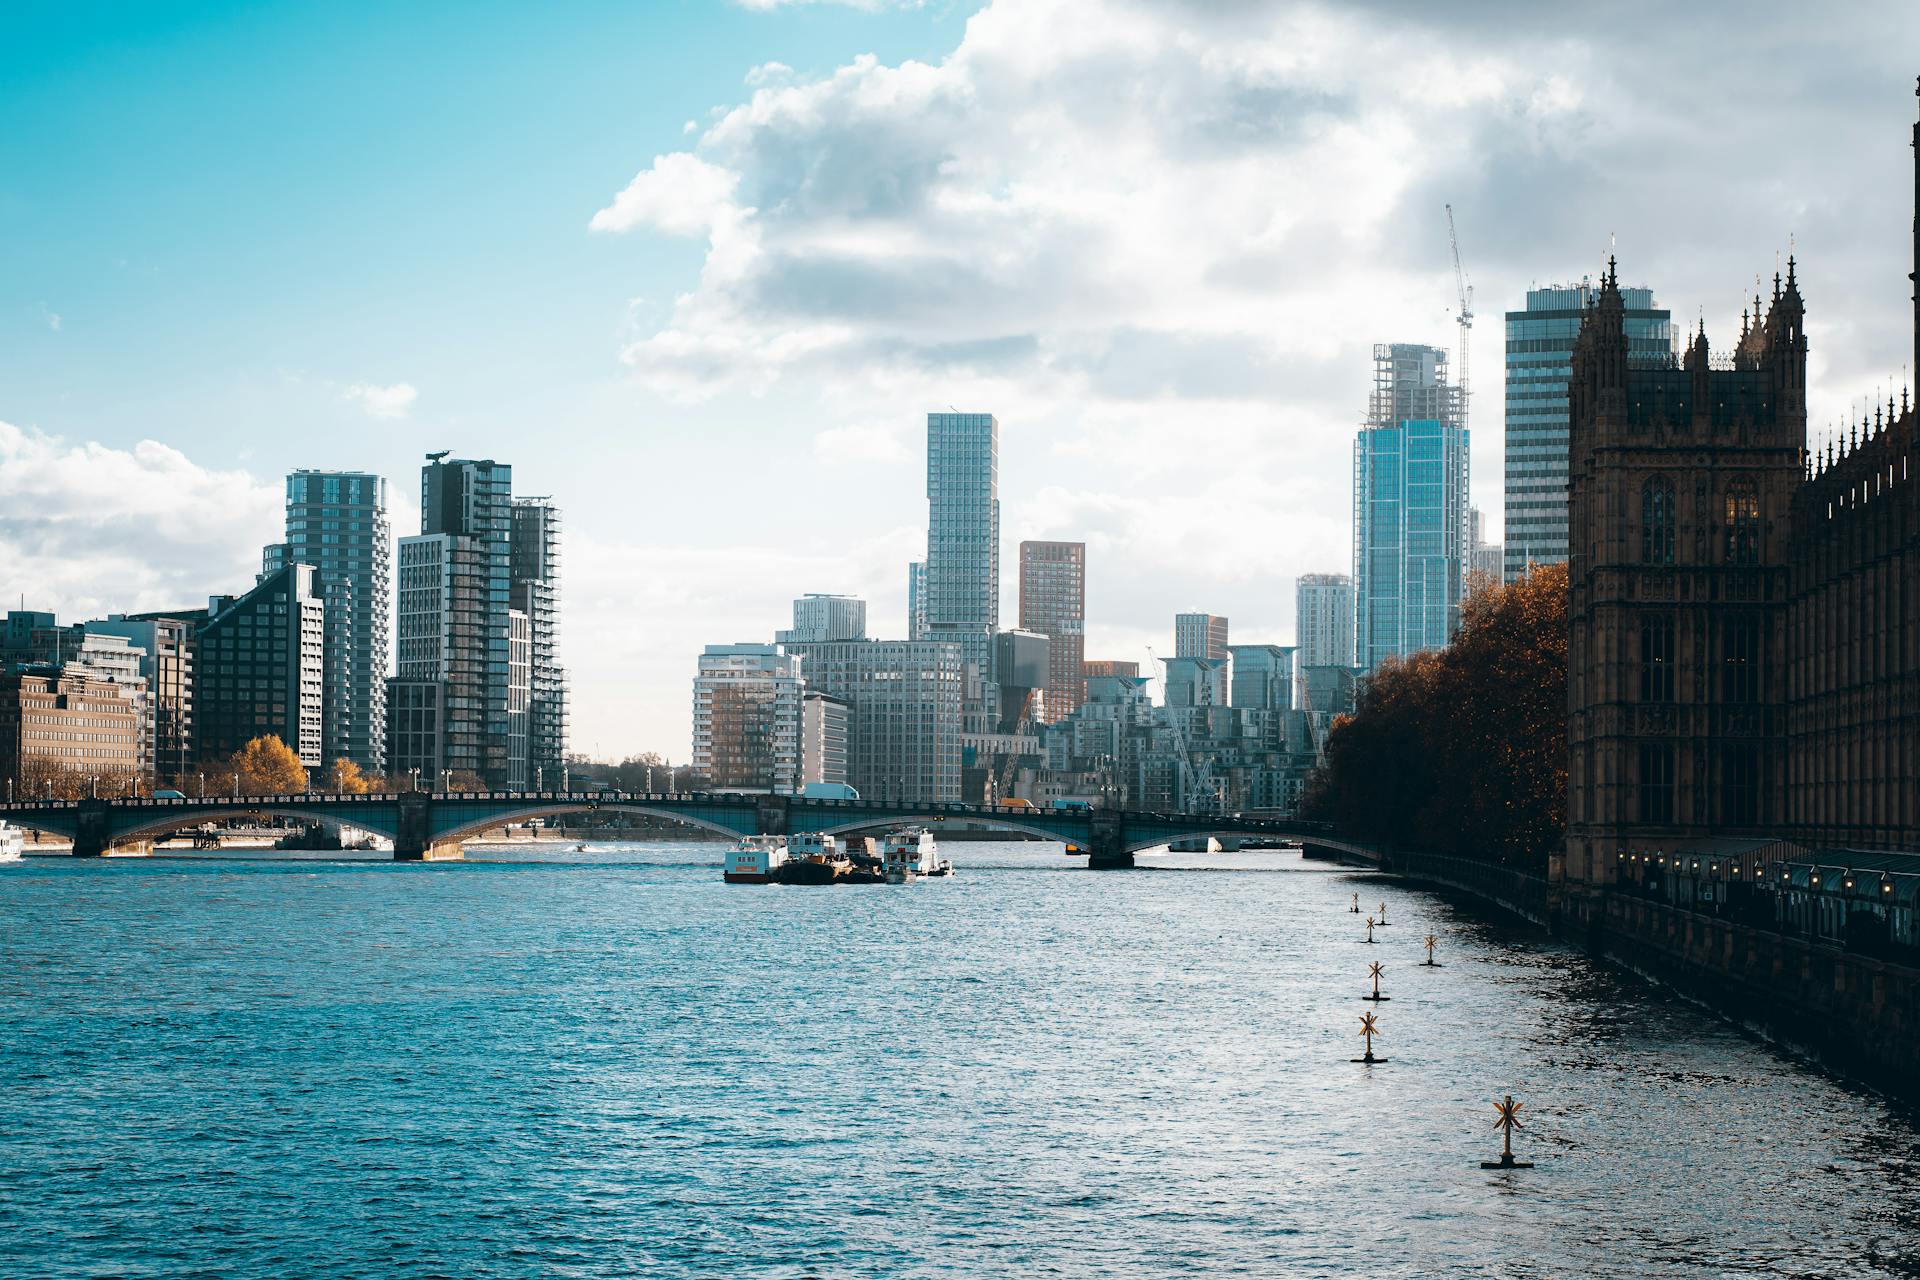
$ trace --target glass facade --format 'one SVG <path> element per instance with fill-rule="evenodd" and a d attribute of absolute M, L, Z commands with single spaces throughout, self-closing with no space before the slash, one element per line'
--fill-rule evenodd
<path fill-rule="evenodd" d="M 1507 311 L 1504 461 L 1504 579 L 1519 578 L 1528 562 L 1564 562 L 1568 555 L 1568 385 L 1573 347 L 1584 315 L 1595 294 L 1595 285 L 1585 282 L 1527 290 L 1525 311 Z M 1651 288 L 1622 288 L 1629 361 L 1644 357 L 1664 359 L 1672 353 L 1670 313 L 1655 307 Z"/>
<path fill-rule="evenodd" d="M 1353 522 L 1356 664 L 1369 671 L 1387 657 L 1445 646 L 1457 626 L 1465 585 L 1470 533 L 1469 480 L 1469 433 L 1461 423 L 1461 396 L 1448 382 L 1446 351 L 1408 343 L 1375 347 L 1375 378 L 1368 423 L 1357 435 L 1354 456 Z"/>
<path fill-rule="evenodd" d="M 983 675 L 989 669 L 991 636 L 999 628 L 1000 544 L 1000 507 L 997 484 L 998 424 L 994 415 L 974 413 L 929 413 L 928 418 L 928 471 L 929 525 L 924 598 L 925 639 L 957 644 L 965 662 Z"/>
<path fill-rule="evenodd" d="M 393 550 L 387 480 L 369 473 L 301 470 L 287 476 L 285 542 L 267 549 L 265 568 L 270 572 L 292 563 L 312 565 L 324 607 L 325 657 L 322 750 L 325 761 L 345 758 L 373 772 L 386 769 L 387 712 L 386 693 L 392 624 Z"/>

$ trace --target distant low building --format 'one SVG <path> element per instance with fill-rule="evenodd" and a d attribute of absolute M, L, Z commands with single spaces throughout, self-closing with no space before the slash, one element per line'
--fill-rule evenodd
<path fill-rule="evenodd" d="M 0 674 L 0 772 L 9 798 L 84 795 L 99 778 L 104 793 L 118 793 L 133 783 L 142 766 L 143 711 L 124 685 L 91 672 L 79 664 L 63 665 L 15 665 Z"/>

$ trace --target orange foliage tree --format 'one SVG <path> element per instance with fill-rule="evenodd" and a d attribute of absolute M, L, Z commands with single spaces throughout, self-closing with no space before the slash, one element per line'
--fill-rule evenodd
<path fill-rule="evenodd" d="M 290 794 L 302 793 L 307 789 L 308 775 L 296 754 L 277 735 L 254 737 L 230 757 L 208 769 L 208 791 L 214 795 L 224 792 L 238 774 L 238 792 L 244 796 Z"/>
<path fill-rule="evenodd" d="M 1461 629 L 1447 648 L 1384 663 L 1369 680 L 1353 715 L 1336 721 L 1302 803 L 1303 816 L 1331 822 L 1358 838 L 1540 869 L 1565 833 L 1567 697 L 1566 566 L 1544 564 L 1512 584 L 1484 586 L 1463 604 Z"/>

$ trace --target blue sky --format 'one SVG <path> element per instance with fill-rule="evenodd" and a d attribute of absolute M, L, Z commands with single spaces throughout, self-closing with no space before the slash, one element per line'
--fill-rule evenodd
<path fill-rule="evenodd" d="M 1498 522 L 1500 314 L 1535 284 L 1594 272 L 1617 243 L 1624 274 L 1725 345 L 1754 282 L 1794 238 L 1811 315 L 1815 417 L 1827 424 L 1900 377 L 1906 354 L 1914 14 L 1881 6 L 1749 6 L 1744 23 L 1646 3 L 1572 15 L 1500 1 L 1439 16 L 1417 4 L 1304 5 L 1273 0 L 996 0 L 987 4 L 645 2 L 641 4 L 10 5 L 0 21 L 0 592 L 72 616 L 183 604 L 243 585 L 279 521 L 279 477 L 294 466 L 376 468 L 395 480 L 397 532 L 412 533 L 419 456 L 441 448 L 513 462 L 520 492 L 553 494 L 568 515 L 564 651 L 576 679 L 576 745 L 603 754 L 686 750 L 688 685 L 701 643 L 768 638 L 799 592 L 867 594 L 882 635 L 903 629 L 904 565 L 924 537 L 923 413 L 952 406 L 1001 415 L 1007 564 L 1021 536 L 1090 541 L 1090 656 L 1143 657 L 1182 608 L 1228 613 L 1237 641 L 1291 642 L 1293 575 L 1348 566 L 1348 453 L 1375 341 L 1454 342 L 1443 203 L 1454 204 L 1477 297 L 1474 489 Z"/>

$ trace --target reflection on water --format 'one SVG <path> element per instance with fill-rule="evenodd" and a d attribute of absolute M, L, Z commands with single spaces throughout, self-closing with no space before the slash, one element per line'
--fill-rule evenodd
<path fill-rule="evenodd" d="M 0 1274 L 17 1275 L 983 1276 L 1913 1275 L 1920 1246 L 1913 1120 L 1644 985 L 1545 940 L 1410 888 L 1280 854 L 1166 856 L 1141 873 L 1086 873 L 1051 846 L 953 844 L 953 882 L 816 889 L 721 885 L 718 844 L 477 849 L 468 865 L 407 866 L 335 855 L 175 858 L 105 864 L 34 858 L 0 873 L 0 994 L 9 1022 L 0 1046 Z M 1476 1162 L 1499 1151 L 1490 1099 L 1509 1091 L 1526 1103 L 1518 1145 L 1535 1170 L 1483 1173 Z M 1352 1065 L 1370 960 L 1386 965 L 1377 1068 Z M 1373 948 L 1346 907 L 1354 889 L 1392 911 Z M 1443 967 L 1418 965 L 1430 929 Z"/>

